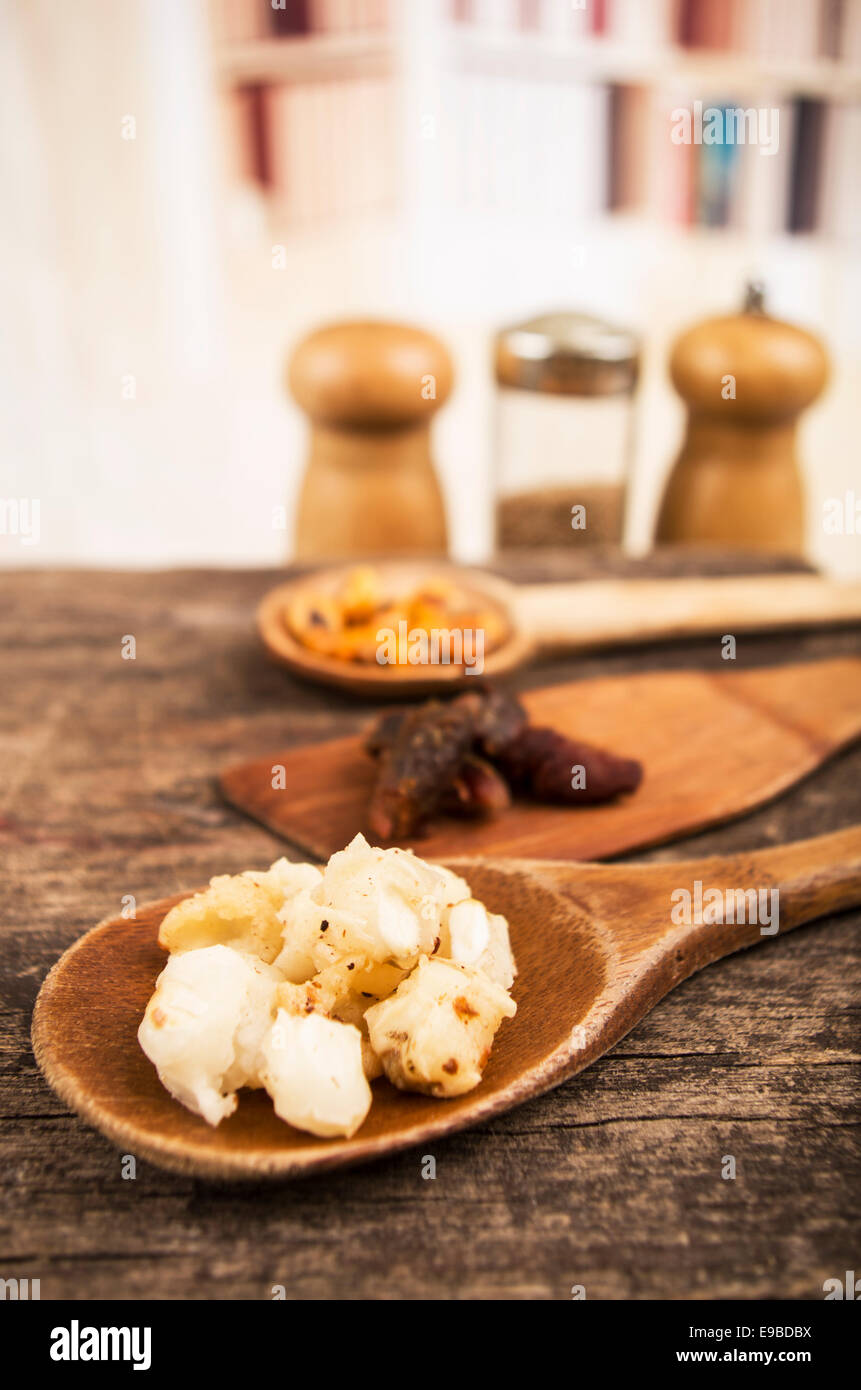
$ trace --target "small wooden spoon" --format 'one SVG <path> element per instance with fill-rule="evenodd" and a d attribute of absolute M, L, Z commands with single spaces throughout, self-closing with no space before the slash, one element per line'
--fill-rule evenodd
<path fill-rule="evenodd" d="M 426 1148 L 449 1133 L 483 1121 L 559 1084 L 609 1050 L 679 982 L 720 957 L 770 938 L 755 924 L 675 925 L 671 917 L 676 889 L 779 889 L 779 933 L 861 903 L 861 826 L 774 849 L 722 858 L 643 865 L 526 861 L 459 860 L 452 863 L 489 907 L 508 916 L 520 973 L 513 989 L 519 1012 L 500 1029 L 481 1085 L 467 1095 L 446 1102 L 396 1090 L 384 1081 L 376 1082 L 370 1115 L 353 1139 L 322 1140 L 289 1127 L 277 1118 L 265 1092 L 243 1092 L 235 1115 L 214 1130 L 169 1097 L 135 1039 L 138 1026 L 165 958 L 157 944 L 158 925 L 177 897 L 139 908 L 136 921 L 114 919 L 91 930 L 66 952 L 48 975 L 36 1003 L 32 1033 L 35 1055 L 49 1083 L 68 1105 L 129 1153 L 178 1172 L 223 1179 L 279 1179 L 363 1161 L 418 1144 Z"/>
<path fill-rule="evenodd" d="M 579 582 L 516 585 L 485 572 L 437 563 L 389 561 L 375 565 L 386 591 L 396 596 L 412 594 L 430 579 L 447 578 L 470 600 L 492 609 L 502 618 L 506 636 L 484 655 L 483 675 L 500 676 L 530 661 L 542 649 L 583 649 L 715 633 L 736 635 L 745 631 L 861 621 L 861 585 L 804 574 L 658 579 L 615 579 Z M 268 592 L 259 605 L 256 623 L 270 656 L 304 678 L 376 699 L 409 697 L 471 683 L 462 666 L 439 664 L 401 666 L 351 662 L 325 656 L 306 648 L 289 629 L 284 617 L 288 603 L 300 598 L 333 594 L 342 585 L 350 567 L 340 567 L 295 577 Z"/>

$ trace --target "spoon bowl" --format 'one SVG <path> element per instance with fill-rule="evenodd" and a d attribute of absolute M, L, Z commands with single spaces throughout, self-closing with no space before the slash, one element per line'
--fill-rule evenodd
<path fill-rule="evenodd" d="M 257 609 L 258 631 L 271 657 L 305 679 L 375 699 L 382 693 L 396 700 L 470 684 L 465 667 L 452 664 L 403 665 L 353 662 L 320 654 L 305 646 L 292 632 L 286 620 L 287 606 L 299 599 L 333 595 L 343 584 L 349 570 L 342 567 L 302 575 L 282 584 L 267 593 Z M 386 592 L 396 596 L 417 592 L 430 577 L 447 580 L 467 602 L 490 608 L 502 621 L 505 634 L 501 642 L 484 654 L 482 675 L 501 676 L 526 661 L 531 645 L 512 625 L 513 586 L 493 576 L 451 566 L 392 561 L 375 566 Z"/>
<path fill-rule="evenodd" d="M 136 1041 L 137 1028 L 166 957 L 157 944 L 158 927 L 166 912 L 186 894 L 138 908 L 136 920 L 112 919 L 94 928 L 69 948 L 45 979 L 35 1007 L 32 1032 L 35 1055 L 50 1085 L 71 1108 L 125 1150 L 167 1169 L 213 1179 L 280 1179 L 361 1162 L 435 1139 L 483 1121 L 565 1080 L 613 1046 L 675 985 L 705 965 L 743 947 L 771 939 L 756 923 L 680 924 L 672 922 L 673 891 L 694 885 L 779 890 L 779 935 L 816 917 L 861 903 L 861 826 L 836 834 L 747 855 L 652 865 L 604 865 L 550 861 L 453 860 L 449 865 L 467 878 L 474 894 L 508 918 L 519 972 L 513 991 L 519 1012 L 499 1030 L 481 1084 L 470 1093 L 447 1101 L 398 1091 L 383 1079 L 374 1083 L 374 1101 L 365 1123 L 352 1138 L 321 1139 L 293 1129 L 278 1119 L 264 1091 L 242 1092 L 236 1113 L 214 1129 L 171 1098 Z"/>

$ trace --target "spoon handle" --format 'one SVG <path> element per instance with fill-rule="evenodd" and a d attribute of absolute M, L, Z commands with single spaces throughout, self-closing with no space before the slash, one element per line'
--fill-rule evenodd
<path fill-rule="evenodd" d="M 704 578 L 611 580 L 526 585 L 518 587 L 513 603 L 516 626 L 529 639 L 541 647 L 589 647 L 711 633 L 734 635 L 745 630 L 861 621 L 861 583 L 832 581 L 818 576 L 790 574 Z"/>
<path fill-rule="evenodd" d="M 771 849 L 758 851 L 749 856 L 752 874 L 770 874 L 780 889 L 780 928 L 788 930 L 822 916 L 861 905 L 861 826 L 853 826 L 841 831 Z"/>
<path fill-rule="evenodd" d="M 664 992 L 697 969 L 745 947 L 774 938 L 818 917 L 861 905 L 861 825 L 834 833 L 764 850 L 721 857 L 650 864 L 580 864 L 530 861 L 530 872 L 578 903 L 586 916 L 597 917 L 610 932 L 624 964 L 646 961 L 663 976 Z"/>

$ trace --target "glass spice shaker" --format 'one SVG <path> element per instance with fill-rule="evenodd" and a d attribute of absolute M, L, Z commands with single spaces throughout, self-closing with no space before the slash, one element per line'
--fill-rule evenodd
<path fill-rule="evenodd" d="M 623 532 L 625 497 L 633 435 L 633 405 L 639 366 L 639 342 L 634 333 L 581 313 L 561 312 L 542 315 L 500 331 L 495 343 L 495 373 L 497 384 L 497 549 L 620 544 Z"/>

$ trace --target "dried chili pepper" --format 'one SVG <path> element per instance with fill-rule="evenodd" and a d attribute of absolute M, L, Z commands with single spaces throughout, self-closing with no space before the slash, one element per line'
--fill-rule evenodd
<path fill-rule="evenodd" d="M 447 813 L 466 815 L 477 817 L 492 817 L 499 814 L 511 805 L 511 795 L 509 787 L 503 776 L 490 762 L 474 753 L 467 753 L 463 759 L 449 791 L 440 806 Z"/>
<path fill-rule="evenodd" d="M 373 757 L 377 757 L 381 752 L 392 744 L 406 716 L 405 710 L 396 710 L 387 712 L 379 716 L 367 731 L 363 741 L 364 750 Z"/>
<path fill-rule="evenodd" d="M 378 756 L 379 774 L 372 794 L 368 816 L 370 830 L 385 841 L 409 836 L 434 812 L 453 781 L 474 740 L 474 724 L 472 712 L 459 706 L 457 700 L 445 705 L 433 701 L 405 715 L 392 740 L 381 749 Z"/>
<path fill-rule="evenodd" d="M 636 789 L 642 778 L 642 765 L 635 760 L 623 758 L 584 742 L 570 739 L 550 728 L 526 727 L 498 753 L 497 761 L 514 789 L 542 801 L 566 804 L 596 804 Z"/>
<path fill-rule="evenodd" d="M 527 726 L 528 716 L 523 706 L 515 697 L 502 690 L 491 687 L 481 687 L 459 696 L 456 703 L 471 711 L 474 722 L 476 748 L 492 759 L 498 750 L 506 745 Z"/>

